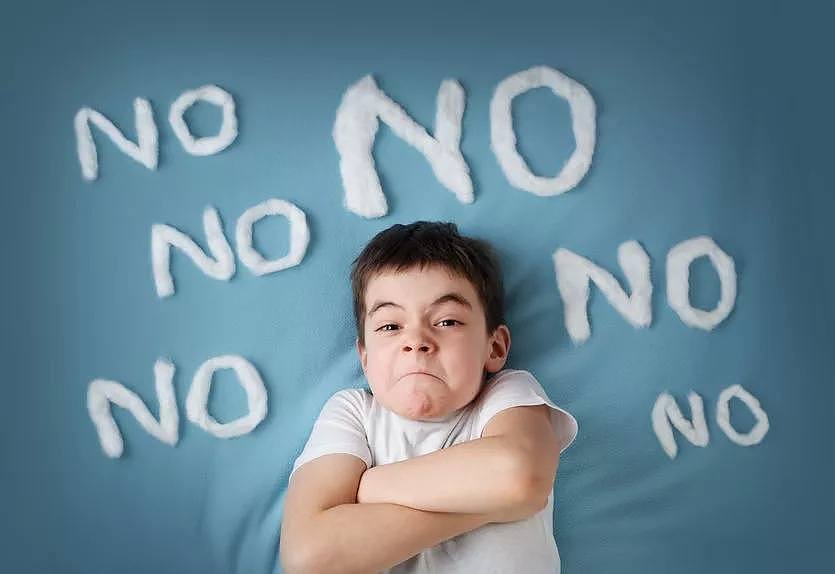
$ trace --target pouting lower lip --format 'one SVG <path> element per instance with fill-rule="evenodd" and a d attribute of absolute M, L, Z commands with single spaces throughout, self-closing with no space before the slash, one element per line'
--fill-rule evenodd
<path fill-rule="evenodd" d="M 431 376 L 437 378 L 436 376 L 430 373 L 426 372 L 410 372 L 403 375 L 404 377 L 410 375 L 417 374 L 421 374 Z"/>

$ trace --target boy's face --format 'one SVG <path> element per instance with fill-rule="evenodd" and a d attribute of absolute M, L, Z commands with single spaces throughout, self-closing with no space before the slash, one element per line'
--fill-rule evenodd
<path fill-rule="evenodd" d="M 442 266 L 434 265 L 420 269 L 416 267 L 399 273 L 389 271 L 373 276 L 368 283 L 365 295 L 366 312 L 364 329 L 365 343 L 356 342 L 363 370 L 376 399 L 385 407 L 406 418 L 417 420 L 439 419 L 471 402 L 479 392 L 485 371 L 496 372 L 504 366 L 510 346 L 510 335 L 507 326 L 501 325 L 491 334 L 487 334 L 485 313 L 474 286 L 465 278 L 455 275 Z"/>

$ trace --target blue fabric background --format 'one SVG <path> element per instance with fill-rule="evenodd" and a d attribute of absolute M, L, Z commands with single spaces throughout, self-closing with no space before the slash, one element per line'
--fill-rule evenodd
<path fill-rule="evenodd" d="M 0 25 L 3 288 L 3 345 L 0 570 L 17 573 L 146 572 L 263 573 L 275 571 L 286 478 L 324 401 L 338 389 L 364 385 L 355 352 L 347 273 L 351 260 L 374 233 L 394 223 L 424 219 L 456 221 L 462 231 L 494 241 L 504 259 L 512 343 L 510 366 L 532 370 L 555 401 L 578 417 L 580 435 L 561 460 L 556 492 L 555 526 L 565 573 L 818 572 L 827 561 L 833 530 L 832 402 L 833 270 L 828 223 L 835 209 L 832 191 L 832 2 L 716 1 L 398 3 L 361 1 L 348 3 L 48 2 L 7 5 Z M 544 63 L 586 85 L 598 104 L 598 141 L 591 170 L 575 190 L 544 199 L 510 187 L 489 148 L 489 102 L 496 84 L 511 74 Z M 374 153 L 389 205 L 388 216 L 367 221 L 345 210 L 331 129 L 342 92 L 366 73 L 431 132 L 440 80 L 458 78 L 467 92 L 462 149 L 472 171 L 477 201 L 464 206 L 436 181 L 426 160 L 381 124 Z M 173 224 L 205 246 L 201 217 L 206 205 L 217 206 L 230 240 L 240 213 L 272 196 L 291 201 L 306 212 L 313 240 L 298 267 L 258 279 L 239 261 L 230 283 L 208 279 L 179 251 L 173 255 L 174 297 L 157 299 L 150 264 L 150 225 Z M 590 341 L 574 348 L 567 335 L 551 255 L 560 246 L 590 258 L 624 280 L 615 258 L 618 244 L 637 239 L 652 258 L 653 324 L 636 331 L 592 287 Z M 739 280 L 736 308 L 713 333 L 687 328 L 666 304 L 664 260 L 673 244 L 705 233 L 735 259 Z M 258 368 L 269 390 L 269 415 L 252 434 L 219 441 L 186 420 L 185 395 L 200 363 L 221 354 L 242 354 Z M 118 461 L 105 458 L 85 406 L 87 385 L 95 378 L 116 379 L 138 393 L 157 414 L 152 365 L 159 356 L 173 360 L 181 424 L 176 449 L 152 439 L 125 410 L 115 409 L 126 452 Z M 234 145 L 217 155 L 195 158 L 184 151 L 167 123 L 168 107 L 183 91 L 214 82 L 236 96 L 240 133 Z M 99 180 L 82 180 L 71 122 L 81 106 L 97 108 L 134 140 L 132 100 L 150 98 L 160 134 L 159 170 L 153 173 L 121 153 L 98 130 Z M 543 88 L 516 99 L 514 118 L 521 150 L 537 174 L 555 175 L 573 148 L 568 105 Z M 657 395 L 671 391 L 688 417 L 686 394 L 692 389 L 704 398 L 711 438 L 708 448 L 695 448 L 676 432 L 680 456 L 668 460 L 651 430 L 650 413 Z M 746 449 L 730 442 L 715 423 L 715 406 L 720 390 L 738 382 L 758 398 L 771 419 L 771 430 L 760 445 Z M 216 375 L 209 408 L 222 421 L 246 411 L 245 395 L 229 370 Z M 692 269 L 693 303 L 711 309 L 720 295 L 716 273 L 702 258 Z M 256 244 L 271 258 L 287 252 L 287 224 L 273 217 L 257 225 Z M 199 136 L 216 133 L 221 113 L 204 103 L 186 116 Z M 747 410 L 734 400 L 731 421 L 743 432 L 754 422 Z"/>

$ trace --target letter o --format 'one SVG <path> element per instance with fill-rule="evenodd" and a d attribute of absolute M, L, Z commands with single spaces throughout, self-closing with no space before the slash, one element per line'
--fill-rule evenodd
<path fill-rule="evenodd" d="M 249 433 L 265 418 L 267 411 L 267 396 L 265 387 L 259 373 L 252 364 L 242 357 L 234 355 L 225 355 L 212 358 L 203 363 L 195 374 L 186 401 L 186 408 L 188 419 L 209 433 L 219 438 L 231 438 Z M 223 368 L 231 368 L 235 370 L 239 382 L 246 392 L 249 412 L 244 416 L 224 424 L 218 422 L 208 413 L 207 404 L 214 371 Z"/>
<path fill-rule="evenodd" d="M 206 85 L 195 90 L 187 91 L 180 95 L 171 106 L 169 112 L 169 122 L 175 134 L 187 152 L 197 156 L 205 156 L 217 153 L 229 146 L 237 138 L 237 123 L 234 100 L 228 92 L 214 85 Z M 186 110 L 200 99 L 221 107 L 223 115 L 221 129 L 217 135 L 199 138 L 194 138 L 189 129 L 183 117 Z"/>
<path fill-rule="evenodd" d="M 236 225 L 236 243 L 239 256 L 245 265 L 257 276 L 263 275 L 298 265 L 304 257 L 309 242 L 310 234 L 304 212 L 292 203 L 274 197 L 246 210 L 239 218 Z M 266 260 L 255 249 L 252 244 L 254 223 L 269 215 L 282 215 L 288 220 L 290 227 L 290 241 L 289 252 L 283 257 L 273 260 Z"/>
<path fill-rule="evenodd" d="M 735 304 L 737 279 L 733 259 L 724 252 L 710 237 L 702 236 L 680 242 L 668 252 L 666 264 L 668 304 L 679 316 L 686 325 L 706 330 L 711 330 L 729 315 Z M 717 271 L 720 280 L 721 298 L 715 309 L 711 311 L 706 311 L 692 307 L 689 300 L 689 269 L 692 262 L 700 256 L 707 256 Z"/>
<path fill-rule="evenodd" d="M 717 400 L 717 423 L 732 442 L 744 446 L 750 446 L 758 444 L 769 430 L 769 421 L 767 415 L 760 405 L 759 401 L 739 384 L 735 384 L 723 390 Z M 730 422 L 729 402 L 732 397 L 737 397 L 748 407 L 757 420 L 753 428 L 746 434 L 740 434 L 733 427 Z"/>
<path fill-rule="evenodd" d="M 498 83 L 490 104 L 491 134 L 491 147 L 505 175 L 511 184 L 520 189 L 542 196 L 548 196 L 560 194 L 573 188 L 579 183 L 589 170 L 595 146 L 596 134 L 596 108 L 592 96 L 584 86 L 558 71 L 546 66 L 537 66 L 510 76 Z M 557 176 L 551 178 L 534 175 L 516 148 L 516 138 L 512 121 L 512 100 L 517 96 L 532 89 L 547 86 L 557 95 L 566 99 L 571 109 L 572 129 L 576 145 L 575 149 Z"/>

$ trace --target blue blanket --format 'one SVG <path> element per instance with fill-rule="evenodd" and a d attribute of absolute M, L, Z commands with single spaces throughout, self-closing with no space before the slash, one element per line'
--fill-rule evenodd
<path fill-rule="evenodd" d="M 833 506 L 831 436 L 834 304 L 826 289 L 835 283 L 828 220 L 835 211 L 831 180 L 833 9 L 824 3 L 720 2 L 672 5 L 668 2 L 431 2 L 401 6 L 367 0 L 351 3 L 229 5 L 221 2 L 61 3 L 10 6 L 0 24 L 3 182 L 5 430 L 2 434 L 0 570 L 17 573 L 182 572 L 266 574 L 277 570 L 278 539 L 288 475 L 324 402 L 339 389 L 365 386 L 355 348 L 348 267 L 367 240 L 395 222 L 454 220 L 462 232 L 490 240 L 503 259 L 512 345 L 508 367 L 532 371 L 554 401 L 576 415 L 581 432 L 559 463 L 554 520 L 564 573 L 820 571 L 832 530 L 824 511 Z M 512 178 L 496 152 L 491 106 L 501 81 L 540 65 L 558 71 L 585 87 L 595 104 L 591 164 L 561 193 L 538 194 Z M 345 93 L 366 77 L 433 140 L 439 87 L 445 79 L 457 80 L 464 94 L 459 148 L 472 186 L 469 200 L 443 181 L 428 158 L 382 118 L 370 147 L 386 206 L 382 215 L 351 210 L 334 129 Z M 511 99 L 515 148 L 530 174 L 554 180 L 580 145 L 570 100 L 541 85 Z M 588 319 L 588 337 L 573 337 L 554 253 L 575 253 L 630 296 L 630 282 L 618 259 L 618 247 L 633 240 L 646 255 L 651 291 L 637 326 L 591 281 L 587 305 L 575 291 L 574 310 Z M 699 252 L 684 262 L 688 278 L 672 272 L 668 256 L 677 245 L 705 236 L 733 263 L 734 298 L 727 300 L 719 264 Z M 162 241 L 154 272 L 153 229 L 177 230 L 215 263 L 200 267 L 181 249 Z M 672 281 L 694 311 L 730 306 L 708 329 L 689 324 L 669 291 Z M 123 151 L 87 114 L 92 143 L 73 124 L 85 108 L 102 115 L 124 136 Z M 189 91 L 215 85 L 227 100 L 189 99 Z M 266 211 L 272 198 L 305 219 Z M 280 270 L 260 265 L 294 254 Z M 173 290 L 158 291 L 167 272 Z"/>

